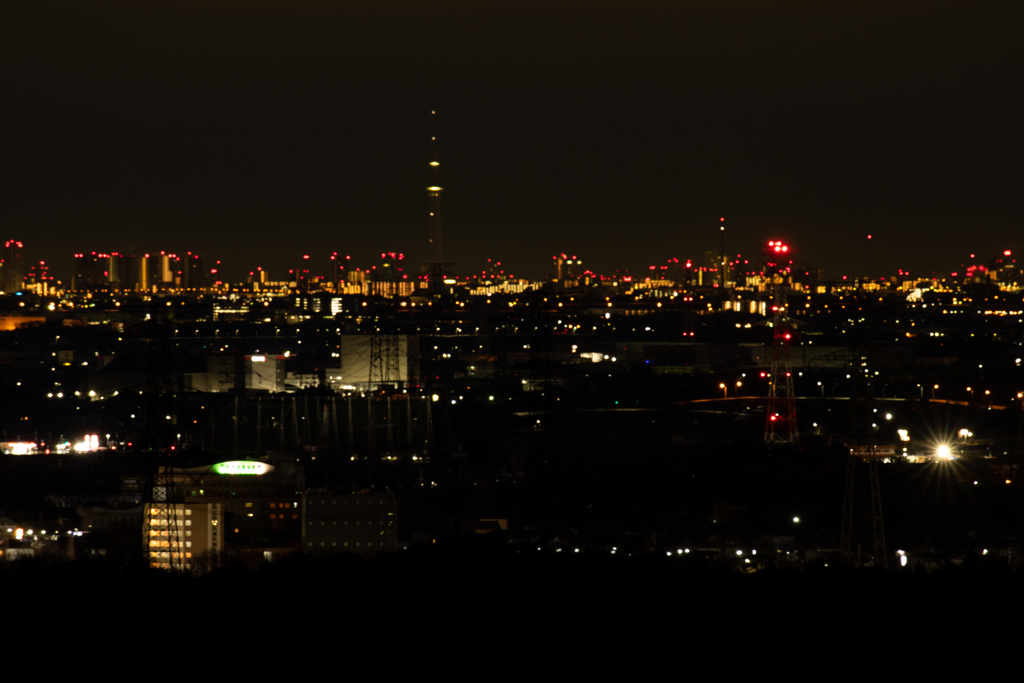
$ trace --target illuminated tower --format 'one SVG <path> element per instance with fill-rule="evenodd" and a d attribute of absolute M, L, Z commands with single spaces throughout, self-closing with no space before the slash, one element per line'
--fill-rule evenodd
<path fill-rule="evenodd" d="M 773 289 L 773 339 L 772 356 L 769 375 L 769 393 L 766 417 L 765 440 L 768 445 L 789 444 L 798 444 L 798 436 L 792 368 L 789 350 L 792 335 L 788 315 L 788 304 L 783 291 L 783 280 L 790 270 L 789 247 L 780 241 L 769 242 L 766 252 L 767 258 L 766 273 L 771 278 Z"/>
<path fill-rule="evenodd" d="M 442 238 L 440 206 L 441 194 L 443 189 L 440 184 L 440 165 L 436 134 L 431 139 L 431 159 L 429 163 L 429 184 L 427 188 L 429 219 L 429 232 L 428 264 L 431 292 L 435 294 L 440 294 L 443 286 L 445 267 Z M 432 111 L 432 130 L 436 131 L 436 111 Z"/>

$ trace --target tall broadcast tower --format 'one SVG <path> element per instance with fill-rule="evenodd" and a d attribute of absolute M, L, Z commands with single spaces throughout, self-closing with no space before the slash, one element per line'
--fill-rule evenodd
<path fill-rule="evenodd" d="M 788 314 L 788 303 L 784 294 L 782 281 L 789 272 L 789 246 L 779 241 L 768 242 L 766 272 L 771 279 L 773 290 L 773 343 L 769 379 L 769 393 L 766 417 L 765 441 L 768 445 L 797 444 L 799 438 L 797 425 L 792 367 L 790 357 L 791 330 Z"/>
<path fill-rule="evenodd" d="M 436 111 L 431 111 L 431 129 L 436 134 L 431 136 L 431 159 L 429 163 L 429 184 L 427 188 L 429 217 L 429 238 L 428 261 L 427 265 L 429 276 L 430 290 L 432 294 L 438 295 L 442 294 L 446 265 L 443 250 L 440 206 L 441 194 L 443 189 L 440 184 L 440 164 L 436 133 L 437 129 L 436 120 Z"/>

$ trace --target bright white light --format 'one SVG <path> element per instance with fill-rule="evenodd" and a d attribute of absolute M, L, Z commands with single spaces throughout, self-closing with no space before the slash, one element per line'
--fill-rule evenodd
<path fill-rule="evenodd" d="M 8 445 L 9 452 L 13 455 L 28 455 L 33 453 L 38 446 L 33 442 L 12 442 L 6 445 Z"/>
<path fill-rule="evenodd" d="M 793 517 L 793 521 L 794 523 L 798 523 L 800 522 L 800 518 L 798 517 Z"/>
<path fill-rule="evenodd" d="M 953 458 L 950 448 L 946 445 L 940 445 L 936 451 L 936 456 L 939 458 L 949 460 Z"/>
<path fill-rule="evenodd" d="M 905 567 L 906 566 L 908 562 L 908 558 L 905 554 L 900 557 L 900 561 L 901 567 Z"/>

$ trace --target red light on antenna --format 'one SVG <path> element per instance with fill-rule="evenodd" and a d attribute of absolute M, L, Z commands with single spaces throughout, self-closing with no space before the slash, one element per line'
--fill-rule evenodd
<path fill-rule="evenodd" d="M 1011 256 L 1012 253 L 1011 250 L 1006 250 L 1003 252 L 1004 256 Z"/>
<path fill-rule="evenodd" d="M 724 222 L 725 218 L 724 220 L 724 217 L 721 217 L 720 220 L 722 222 Z"/>
<path fill-rule="evenodd" d="M 868 240 L 871 240 L 872 239 L 872 235 L 870 234 L 868 234 L 867 237 Z"/>

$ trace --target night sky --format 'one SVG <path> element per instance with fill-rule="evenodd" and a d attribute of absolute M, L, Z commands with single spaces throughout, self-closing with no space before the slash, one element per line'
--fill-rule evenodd
<path fill-rule="evenodd" d="M 642 269 L 671 257 L 700 259 L 706 249 L 719 249 L 718 218 L 726 216 L 728 252 L 750 255 L 771 238 L 791 239 L 803 260 L 834 277 L 868 270 L 867 234 L 873 234 L 872 273 L 952 271 L 973 252 L 985 258 L 1006 248 L 1021 249 L 1023 39 L 1019 2 L 603 2 L 343 2 L 7 0 L 0 5 L 0 84 L 3 130 L 0 146 L 0 238 L 24 240 L 30 257 L 47 259 L 67 278 L 73 251 L 195 251 L 224 261 L 229 278 L 262 264 L 276 280 L 306 252 L 326 271 L 326 255 L 335 250 L 364 265 L 382 251 L 403 251 L 413 263 L 426 259 L 426 194 L 431 108 L 439 111 L 446 257 L 458 274 L 480 271 L 486 258 L 499 258 L 517 275 L 542 276 L 555 252 L 575 254 L 594 270 Z"/>

